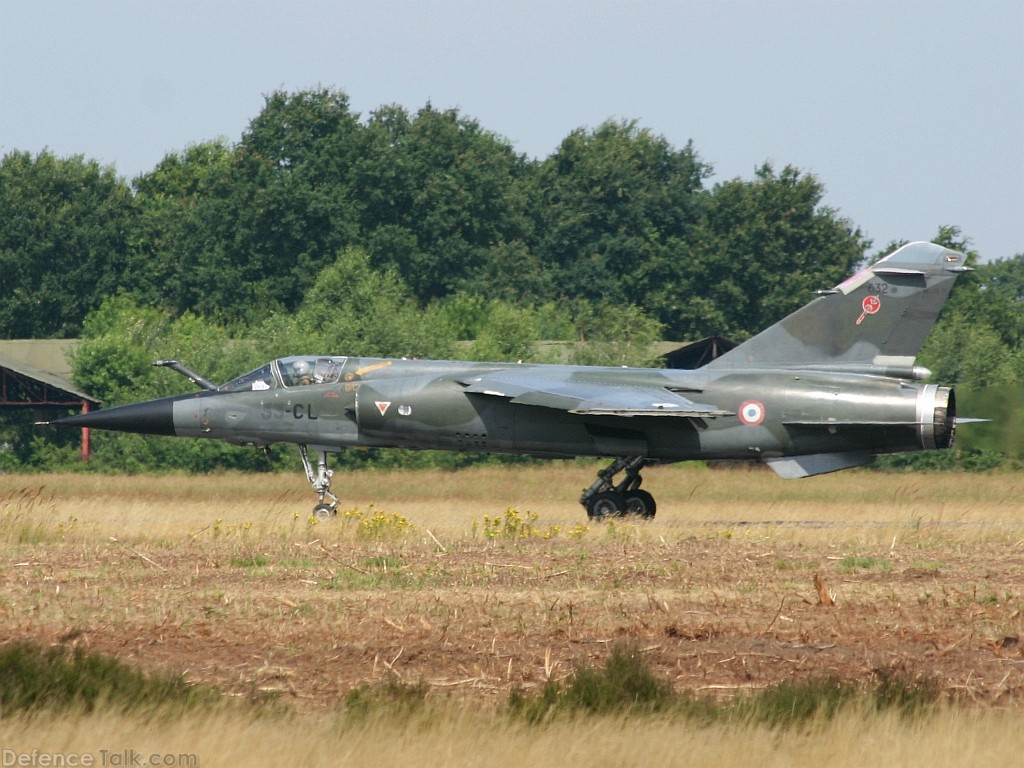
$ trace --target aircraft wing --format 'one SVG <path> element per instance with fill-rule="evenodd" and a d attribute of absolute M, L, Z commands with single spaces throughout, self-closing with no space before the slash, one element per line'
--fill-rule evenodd
<path fill-rule="evenodd" d="M 666 388 L 653 386 L 623 385 L 520 374 L 516 372 L 497 371 L 461 380 L 466 392 L 490 396 L 507 398 L 513 403 L 550 408 L 576 414 L 624 416 L 667 416 L 702 418 L 731 415 L 730 411 L 721 410 L 717 406 L 698 403 Z"/>

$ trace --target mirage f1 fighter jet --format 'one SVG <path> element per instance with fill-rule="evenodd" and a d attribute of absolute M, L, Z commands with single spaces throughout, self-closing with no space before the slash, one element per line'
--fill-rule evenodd
<path fill-rule="evenodd" d="M 240 445 L 296 444 L 318 501 L 314 514 L 333 515 L 339 499 L 332 493 L 327 454 L 355 447 L 394 447 L 569 457 L 584 455 L 615 458 L 579 499 L 591 518 L 628 514 L 652 518 L 656 509 L 653 496 L 641 487 L 644 466 L 695 459 L 757 459 L 785 478 L 805 477 L 869 464 L 876 454 L 949 448 L 955 435 L 956 403 L 953 388 L 923 382 L 931 373 L 914 361 L 958 275 L 967 270 L 964 255 L 927 242 L 909 243 L 832 289 L 823 291 L 807 305 L 698 370 L 679 370 L 314 356 L 283 357 L 218 387 L 175 361 L 157 361 L 187 375 L 202 391 L 75 415 L 55 422 L 60 425 L 183 437 L 217 439 Z"/>

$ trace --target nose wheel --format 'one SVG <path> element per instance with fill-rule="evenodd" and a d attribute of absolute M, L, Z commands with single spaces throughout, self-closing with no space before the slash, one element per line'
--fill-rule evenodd
<path fill-rule="evenodd" d="M 315 471 L 306 445 L 300 444 L 299 449 L 307 479 L 318 496 L 318 502 L 313 511 L 313 516 L 318 519 L 327 519 L 335 516 L 339 500 L 330 490 L 331 480 L 334 473 L 328 468 L 326 451 L 318 451 Z"/>
<path fill-rule="evenodd" d="M 648 492 L 640 489 L 642 478 L 640 472 L 648 463 L 644 456 L 618 458 L 607 468 L 598 472 L 598 479 L 582 493 L 580 502 L 586 510 L 589 518 L 598 520 L 629 515 L 647 519 L 654 518 L 656 511 L 656 504 L 653 496 Z M 625 477 L 618 485 L 614 481 L 615 475 L 625 471 Z"/>

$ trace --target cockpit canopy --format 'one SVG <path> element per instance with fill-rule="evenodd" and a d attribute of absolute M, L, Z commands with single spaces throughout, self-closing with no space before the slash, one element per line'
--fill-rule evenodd
<path fill-rule="evenodd" d="M 329 384 L 339 382 L 342 377 L 342 371 L 349 358 L 343 357 L 294 356 L 278 359 L 233 380 L 219 387 L 219 391 L 259 391 L 283 387 L 287 388 L 317 384 Z"/>

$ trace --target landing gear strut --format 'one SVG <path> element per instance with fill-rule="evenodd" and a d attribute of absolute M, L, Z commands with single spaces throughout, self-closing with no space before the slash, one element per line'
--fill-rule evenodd
<path fill-rule="evenodd" d="M 642 479 L 640 472 L 648 463 L 644 456 L 617 458 L 609 467 L 598 472 L 598 479 L 582 493 L 580 501 L 587 511 L 588 517 L 592 519 L 601 519 L 609 517 L 632 515 L 648 519 L 655 517 L 656 504 L 652 494 L 640 489 Z M 614 484 L 614 476 L 624 470 L 627 475 L 618 485 Z"/>
<path fill-rule="evenodd" d="M 315 473 L 312 465 L 306 445 L 300 443 L 299 450 L 307 478 L 314 490 L 318 495 L 318 504 L 314 507 L 313 516 L 320 519 L 325 519 L 335 516 L 339 500 L 330 490 L 331 480 L 334 472 L 327 467 L 327 453 L 321 450 L 317 452 L 317 465 Z M 329 501 L 325 502 L 326 497 Z"/>

